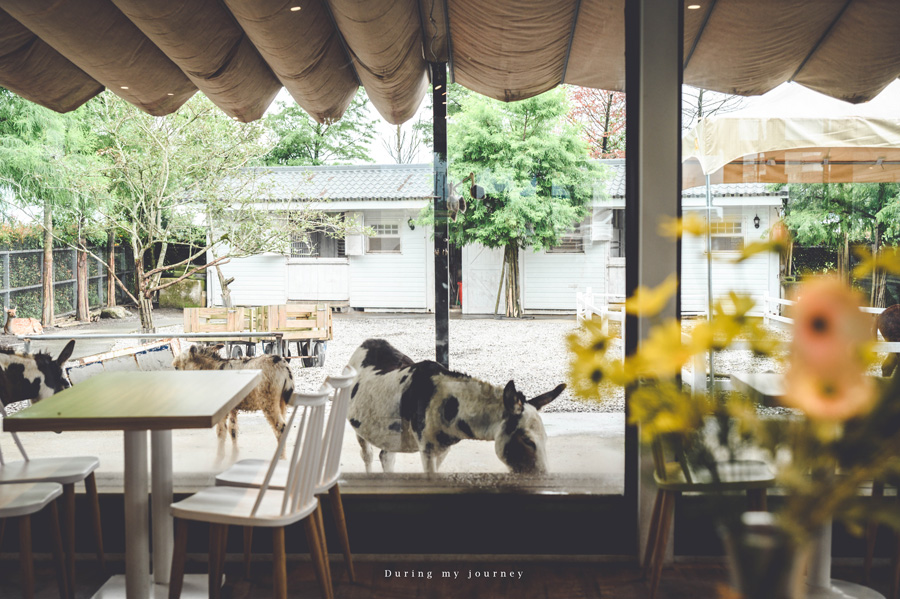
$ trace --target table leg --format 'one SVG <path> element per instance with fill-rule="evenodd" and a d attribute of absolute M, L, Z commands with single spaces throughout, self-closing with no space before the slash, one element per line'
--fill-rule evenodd
<path fill-rule="evenodd" d="M 126 599 L 148 599 L 150 595 L 150 562 L 149 549 L 148 494 L 147 431 L 124 431 L 124 496 L 126 545 L 125 550 L 126 556 Z"/>
<path fill-rule="evenodd" d="M 167 430 L 151 431 L 152 520 L 153 524 L 153 581 L 158 584 L 169 584 L 173 549 L 173 520 L 170 514 L 170 505 L 173 500 L 173 489 L 172 430 Z"/>
<path fill-rule="evenodd" d="M 830 518 L 821 528 L 815 538 L 815 543 L 808 570 L 807 587 L 807 599 L 884 599 L 883 595 L 869 588 L 853 583 L 831 579 L 832 522 Z"/>

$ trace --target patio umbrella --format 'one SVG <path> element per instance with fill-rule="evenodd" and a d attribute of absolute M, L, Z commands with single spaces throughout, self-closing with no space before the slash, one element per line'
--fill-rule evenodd
<path fill-rule="evenodd" d="M 711 185 L 723 183 L 825 183 L 848 182 L 899 182 L 900 176 L 900 82 L 894 82 L 870 102 L 854 105 L 825 96 L 793 83 L 785 83 L 741 110 L 705 118 L 683 136 L 682 149 L 683 173 L 682 187 L 686 189 L 706 185 L 707 193 L 707 215 L 712 208 Z M 707 220 L 707 289 L 709 314 L 713 306 L 711 226 Z M 710 352 L 710 386 L 714 379 L 713 356 Z"/>
<path fill-rule="evenodd" d="M 900 182 L 900 83 L 894 82 L 870 102 L 853 105 L 821 95 L 796 84 L 783 84 L 744 109 L 703 119 L 682 138 L 683 188 L 705 185 L 707 175 L 712 183 L 758 183 Z"/>

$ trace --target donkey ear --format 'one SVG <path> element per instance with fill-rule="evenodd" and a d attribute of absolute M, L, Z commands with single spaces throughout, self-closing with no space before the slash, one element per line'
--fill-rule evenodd
<path fill-rule="evenodd" d="M 197 346 L 195 345 L 191 345 L 189 350 L 190 354 L 195 355 L 197 352 Z"/>
<path fill-rule="evenodd" d="M 220 343 L 213 346 L 213 350 L 215 351 L 219 351 L 225 347 L 225 345 L 221 343 Z"/>
<path fill-rule="evenodd" d="M 527 402 L 538 410 L 558 397 L 566 387 L 566 384 L 561 384 L 552 390 L 535 397 Z"/>
<path fill-rule="evenodd" d="M 503 397 L 504 407 L 507 412 L 514 414 L 519 414 L 522 412 L 524 403 L 522 397 L 516 390 L 515 385 L 513 380 L 510 380 L 504 388 Z"/>
<path fill-rule="evenodd" d="M 59 355 L 56 359 L 57 364 L 61 365 L 67 361 L 71 356 L 73 352 L 75 344 L 75 340 L 73 339 L 68 342 Z"/>

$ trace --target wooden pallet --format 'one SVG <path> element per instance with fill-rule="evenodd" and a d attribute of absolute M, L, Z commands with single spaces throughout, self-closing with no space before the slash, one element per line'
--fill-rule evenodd
<path fill-rule="evenodd" d="M 257 322 L 260 331 L 275 332 L 280 332 L 284 334 L 283 339 L 287 341 L 304 340 L 311 340 L 326 341 L 332 339 L 332 332 L 333 328 L 331 307 L 326 303 L 310 303 L 306 304 L 289 304 L 275 305 L 259 308 L 259 315 Z"/>

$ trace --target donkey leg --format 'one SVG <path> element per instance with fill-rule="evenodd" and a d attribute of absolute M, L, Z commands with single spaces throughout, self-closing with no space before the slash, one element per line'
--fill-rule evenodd
<path fill-rule="evenodd" d="M 371 474 L 372 470 L 373 453 L 370 443 L 359 435 L 357 435 L 357 440 L 361 448 L 361 456 L 363 460 L 367 474 Z"/>
<path fill-rule="evenodd" d="M 396 453 L 385 450 L 381 450 L 379 454 L 379 458 L 384 472 L 394 472 L 394 464 Z"/>
<path fill-rule="evenodd" d="M 236 446 L 237 442 L 238 429 L 237 414 L 237 410 L 232 410 L 228 417 L 229 425 L 229 430 L 232 442 L 232 444 Z"/>
<path fill-rule="evenodd" d="M 268 408 L 263 411 L 265 416 L 275 435 L 277 441 L 280 441 L 281 437 L 284 433 L 286 424 L 283 417 L 278 409 Z M 281 458 L 284 459 L 286 456 L 286 447 L 282 448 Z"/>

